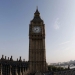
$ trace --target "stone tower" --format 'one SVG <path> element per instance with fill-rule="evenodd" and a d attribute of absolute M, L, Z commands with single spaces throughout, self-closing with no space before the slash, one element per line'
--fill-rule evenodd
<path fill-rule="evenodd" d="M 37 8 L 34 14 L 34 17 L 31 21 L 29 27 L 29 62 L 30 66 L 29 64 L 30 72 L 32 72 L 33 73 L 38 71 L 39 72 L 45 72 L 47 70 L 46 61 L 46 57 L 45 44 L 45 25 L 43 21 L 40 16 L 40 14 L 38 10 L 38 8 Z"/>

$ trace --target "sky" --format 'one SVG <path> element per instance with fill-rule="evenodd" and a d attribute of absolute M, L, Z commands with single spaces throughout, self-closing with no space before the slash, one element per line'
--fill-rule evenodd
<path fill-rule="evenodd" d="M 38 5 L 38 9 L 40 13 L 40 15 L 44 22 L 45 26 L 46 40 L 45 38 L 46 46 L 46 59 L 47 63 L 51 63 L 64 62 L 71 60 L 75 60 L 75 0 L 0 0 L 0 59 L 2 56 L 3 55 L 8 57 L 6 58 L 11 57 L 12 54 L 14 60 L 18 60 L 16 59 L 20 57 L 20 56 L 27 61 L 29 60 L 29 27 L 30 21 L 33 19 L 34 15 L 35 10 L 36 12 L 36 8 Z"/>

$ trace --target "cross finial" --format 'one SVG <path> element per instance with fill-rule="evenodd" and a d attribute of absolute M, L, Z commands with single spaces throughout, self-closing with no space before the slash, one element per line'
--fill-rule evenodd
<path fill-rule="evenodd" d="M 36 8 L 38 11 L 38 6 Z"/>

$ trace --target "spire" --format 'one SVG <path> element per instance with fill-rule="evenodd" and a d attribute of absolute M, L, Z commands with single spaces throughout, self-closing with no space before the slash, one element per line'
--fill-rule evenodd
<path fill-rule="evenodd" d="M 34 22 L 42 21 L 43 23 L 43 21 L 40 16 L 40 14 L 38 10 L 38 6 L 36 7 L 36 11 L 35 11 L 33 19 L 30 21 L 32 22 L 36 21 Z"/>
<path fill-rule="evenodd" d="M 39 15 L 40 14 L 38 10 L 38 5 L 36 8 L 35 14 L 34 12 L 35 15 Z"/>
<path fill-rule="evenodd" d="M 36 10 L 38 10 L 38 6 L 37 5 Z"/>
<path fill-rule="evenodd" d="M 12 61 L 13 60 L 12 55 L 10 59 Z"/>

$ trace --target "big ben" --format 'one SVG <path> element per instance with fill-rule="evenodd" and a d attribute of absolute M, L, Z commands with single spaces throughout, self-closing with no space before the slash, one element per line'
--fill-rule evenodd
<path fill-rule="evenodd" d="M 34 14 L 34 16 L 30 23 L 29 28 L 29 67 L 31 72 L 38 72 L 36 71 L 41 72 L 45 72 L 47 69 L 46 60 L 46 56 L 45 43 L 45 25 L 43 21 L 40 16 L 40 14 L 38 10 L 38 8 L 37 8 Z"/>

